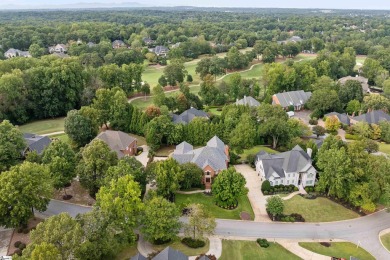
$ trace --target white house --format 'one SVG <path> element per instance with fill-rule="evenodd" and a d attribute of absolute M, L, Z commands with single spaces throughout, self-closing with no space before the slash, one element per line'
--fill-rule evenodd
<path fill-rule="evenodd" d="M 257 173 L 258 173 L 262 180 L 268 180 L 272 186 L 277 185 L 293 185 L 297 187 L 302 186 L 314 186 L 316 178 L 317 171 L 312 165 L 312 161 L 310 155 L 297 145 L 290 151 L 278 154 L 269 154 L 263 151 L 257 154 L 255 164 Z"/>

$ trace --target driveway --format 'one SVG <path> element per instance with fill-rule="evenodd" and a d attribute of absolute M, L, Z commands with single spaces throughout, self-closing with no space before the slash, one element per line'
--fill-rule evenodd
<path fill-rule="evenodd" d="M 266 212 L 266 197 L 262 194 L 261 189 L 261 185 L 262 183 L 258 175 L 255 170 L 250 167 L 251 166 L 244 164 L 246 165 L 235 165 L 236 170 L 244 176 L 246 180 L 246 186 L 248 189 L 248 197 L 255 215 L 254 221 L 271 222 Z"/>
<path fill-rule="evenodd" d="M 148 155 L 149 151 L 149 147 L 146 145 L 142 145 L 141 147 L 143 148 L 143 152 L 139 155 L 135 157 L 138 161 L 142 163 L 142 165 L 146 167 L 149 160 Z"/>
<path fill-rule="evenodd" d="M 302 110 L 300 111 L 294 111 L 294 116 L 291 118 L 296 118 L 302 121 L 307 125 L 309 125 L 309 123 L 311 111 L 307 110 Z"/>
<path fill-rule="evenodd" d="M 8 247 L 12 237 L 13 231 L 13 229 L 5 229 L 1 227 L 0 228 L 0 256 L 5 256 L 7 255 Z"/>

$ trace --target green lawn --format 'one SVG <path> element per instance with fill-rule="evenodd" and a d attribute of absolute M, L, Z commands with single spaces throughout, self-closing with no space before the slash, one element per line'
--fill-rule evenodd
<path fill-rule="evenodd" d="M 299 257 L 292 253 L 287 250 L 277 243 L 270 243 L 270 246 L 267 248 L 263 248 L 258 245 L 257 242 L 251 241 L 244 241 L 222 240 L 222 254 L 219 260 L 232 260 L 230 259 L 239 260 L 250 260 L 254 259 L 258 260 L 262 259 L 267 260 L 280 260 L 285 259 L 291 260 L 300 259 Z"/>
<path fill-rule="evenodd" d="M 147 145 L 147 143 L 145 137 L 140 136 L 133 134 L 129 133 L 129 135 L 137 139 L 137 144 L 138 146 Z"/>
<path fill-rule="evenodd" d="M 56 135 L 52 136 L 49 137 L 52 138 L 56 138 L 64 142 L 65 143 L 69 143 L 70 141 L 70 140 L 67 134 L 63 133 L 65 134 Z"/>
<path fill-rule="evenodd" d="M 64 122 L 65 118 L 63 117 L 61 118 L 49 119 L 36 121 L 23 125 L 19 126 L 19 129 L 24 133 L 44 134 L 61 131 L 64 131 Z"/>
<path fill-rule="evenodd" d="M 390 144 L 382 143 L 381 142 L 377 144 L 379 144 L 379 151 L 390 155 Z"/>
<path fill-rule="evenodd" d="M 174 151 L 176 146 L 172 145 L 168 146 L 166 146 L 162 147 L 156 151 L 155 156 L 160 157 L 167 157 Z"/>
<path fill-rule="evenodd" d="M 388 234 L 383 235 L 380 237 L 381 241 L 386 249 L 390 251 L 390 233 L 386 233 Z"/>
<path fill-rule="evenodd" d="M 134 256 L 138 253 L 137 246 L 135 245 L 129 245 L 129 246 L 124 248 L 116 257 L 116 260 L 127 260 Z"/>
<path fill-rule="evenodd" d="M 328 256 L 338 257 L 339 258 L 350 259 L 350 256 L 356 257 L 358 259 L 367 260 L 376 259 L 365 250 L 360 247 L 358 249 L 355 244 L 347 242 L 332 242 L 330 247 L 325 247 L 318 243 L 312 242 L 300 242 L 299 245 L 304 248 L 316 253 Z"/>
<path fill-rule="evenodd" d="M 176 194 L 176 204 L 182 209 L 188 204 L 195 203 L 204 205 L 207 211 L 211 213 L 215 218 L 228 219 L 240 219 L 240 212 L 247 212 L 251 215 L 251 219 L 254 220 L 254 214 L 247 196 L 243 196 L 238 199 L 238 207 L 233 210 L 229 210 L 223 209 L 215 205 L 214 201 L 212 196 L 208 196 L 201 193 L 194 194 Z"/>
<path fill-rule="evenodd" d="M 180 251 L 186 255 L 189 256 L 197 256 L 201 254 L 205 254 L 209 249 L 209 240 L 206 241 L 206 245 L 204 247 L 200 248 L 195 248 L 197 249 L 191 248 L 183 244 L 180 240 L 181 238 L 178 237 L 178 238 L 171 242 L 166 244 L 160 245 L 153 245 L 153 249 L 156 251 L 160 251 L 164 249 L 168 246 Z"/>
<path fill-rule="evenodd" d="M 313 200 L 305 199 L 300 196 L 294 196 L 294 197 L 284 202 L 285 207 L 284 212 L 286 214 L 296 213 L 300 214 L 305 218 L 306 222 L 326 222 L 343 220 L 355 218 L 359 217 L 358 214 L 330 200 L 325 198 L 319 197 Z"/>
<path fill-rule="evenodd" d="M 209 112 L 215 115 L 216 115 L 220 116 L 222 113 L 222 111 L 218 111 L 219 108 L 209 108 Z"/>
<path fill-rule="evenodd" d="M 256 146 L 255 146 L 249 149 L 245 149 L 241 155 L 240 153 L 241 160 L 246 160 L 248 155 L 252 154 L 256 154 L 260 152 L 260 151 L 264 151 L 268 153 L 273 154 L 278 153 L 278 152 L 268 147 L 260 145 Z"/>

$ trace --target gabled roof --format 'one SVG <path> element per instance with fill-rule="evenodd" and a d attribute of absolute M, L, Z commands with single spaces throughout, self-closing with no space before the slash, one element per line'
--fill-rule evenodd
<path fill-rule="evenodd" d="M 130 258 L 130 260 L 146 260 L 149 258 L 144 257 L 142 254 L 138 253 L 138 254 Z"/>
<path fill-rule="evenodd" d="M 381 121 L 390 121 L 390 115 L 386 113 L 381 110 L 375 110 L 370 112 L 369 112 L 353 118 L 353 120 L 359 121 L 366 122 L 369 124 L 377 124 Z"/>
<path fill-rule="evenodd" d="M 131 143 L 137 140 L 129 135 L 121 131 L 116 131 L 106 130 L 108 131 L 102 132 L 95 138 L 102 140 L 110 147 L 110 149 L 116 152 L 118 156 L 118 158 L 122 158 L 124 155 L 122 151 L 126 149 Z"/>
<path fill-rule="evenodd" d="M 112 42 L 112 47 L 118 46 L 123 47 L 121 46 L 126 46 L 126 44 L 121 40 L 116 40 Z"/>
<path fill-rule="evenodd" d="M 26 140 L 27 145 L 26 149 L 30 151 L 35 151 L 39 154 L 42 154 L 45 148 L 50 145 L 51 141 L 51 140 L 49 137 L 45 136 L 41 136 L 29 133 L 25 133 L 24 136 L 25 142 Z"/>
<path fill-rule="evenodd" d="M 312 92 L 305 92 L 302 90 L 297 90 L 299 91 L 294 91 L 279 93 L 274 95 L 278 100 L 281 106 L 283 107 L 296 106 L 303 105 L 308 101 L 311 96 Z"/>
<path fill-rule="evenodd" d="M 272 176 L 276 176 L 281 178 L 285 178 L 285 173 L 298 173 L 306 170 L 312 165 L 312 161 L 309 155 L 298 145 L 290 151 L 278 154 L 269 154 L 263 151 L 262 151 L 256 155 L 257 161 L 261 160 L 263 164 L 264 173 L 267 180 Z"/>
<path fill-rule="evenodd" d="M 164 46 L 155 46 L 157 47 L 153 48 L 153 52 L 157 54 L 157 55 L 162 53 L 166 53 L 170 50 L 166 47 Z"/>
<path fill-rule="evenodd" d="M 222 170 L 227 169 L 226 161 L 228 161 L 228 157 L 225 153 L 225 145 L 216 135 L 211 139 L 210 139 L 206 146 L 196 149 L 189 149 L 193 147 L 185 141 L 177 146 L 172 156 L 176 160 L 181 164 L 191 162 L 197 164 L 203 170 L 206 166 L 210 166 L 213 170 L 218 171 Z"/>
<path fill-rule="evenodd" d="M 236 101 L 236 105 L 247 105 L 251 107 L 256 107 L 260 105 L 260 101 L 259 103 L 257 100 L 250 96 L 244 96 L 244 98 L 240 100 L 238 100 Z"/>
<path fill-rule="evenodd" d="M 179 115 L 174 114 L 172 115 L 173 123 L 176 124 L 182 123 L 183 124 L 187 124 L 191 121 L 196 117 L 198 117 L 209 118 L 207 113 L 201 110 L 198 110 L 194 108 L 190 108 Z"/>
<path fill-rule="evenodd" d="M 349 125 L 350 125 L 350 119 L 348 115 L 344 113 L 341 114 L 337 112 L 332 112 L 324 115 L 327 117 L 332 116 L 336 116 L 342 124 Z"/>
<path fill-rule="evenodd" d="M 172 247 L 168 247 L 166 248 L 154 257 L 153 256 L 153 260 L 186 260 L 190 259 L 186 255 L 179 251 L 171 248 Z"/>

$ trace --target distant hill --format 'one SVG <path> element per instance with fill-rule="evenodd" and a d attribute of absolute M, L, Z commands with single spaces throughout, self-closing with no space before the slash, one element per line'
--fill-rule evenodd
<path fill-rule="evenodd" d="M 49 5 L 41 5 L 37 4 L 23 5 L 18 5 L 14 4 L 8 5 L 2 5 L 0 2 L 0 10 L 3 9 L 11 10 L 12 9 L 82 9 L 105 8 L 132 8 L 147 7 L 147 5 L 141 4 L 137 2 L 130 2 L 108 3 L 99 3 L 83 2 L 79 2 L 81 3 L 69 4 L 65 4 L 55 5 L 57 4 Z"/>

